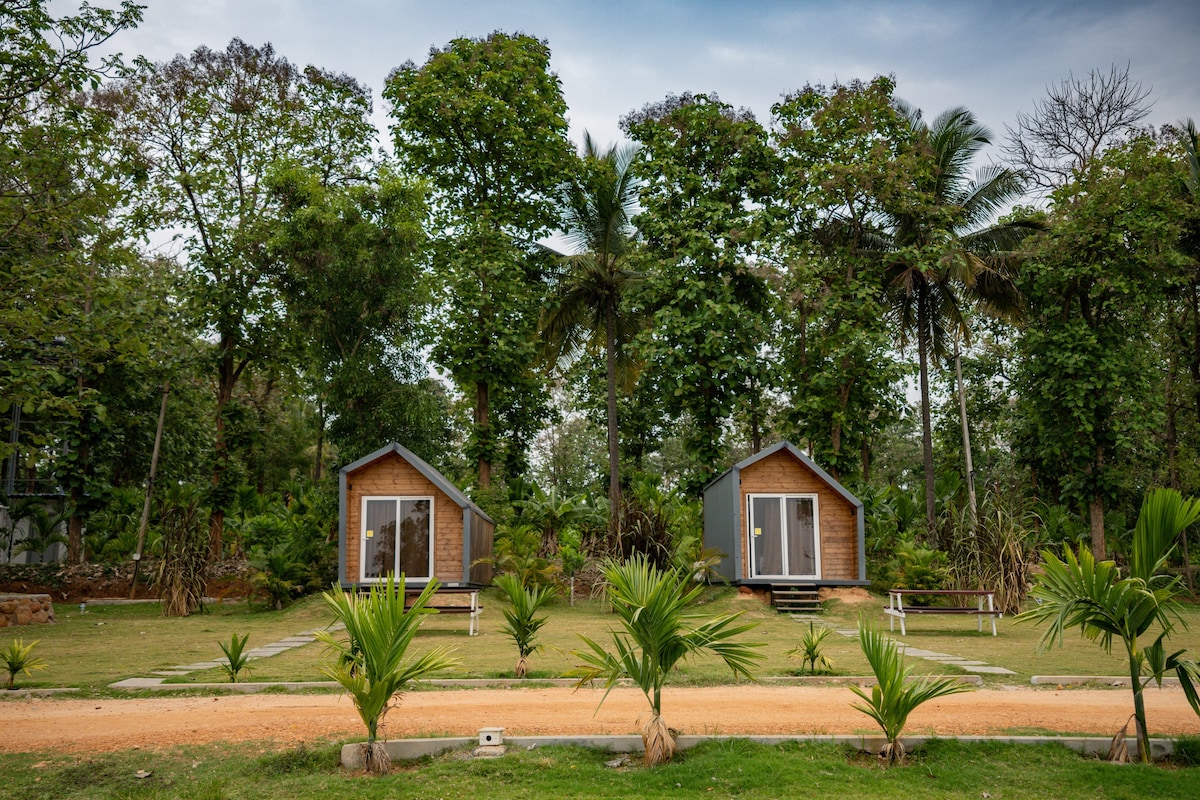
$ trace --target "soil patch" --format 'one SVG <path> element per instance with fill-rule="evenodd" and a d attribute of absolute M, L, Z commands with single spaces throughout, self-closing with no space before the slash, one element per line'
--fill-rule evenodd
<path fill-rule="evenodd" d="M 284 747 L 364 736 L 365 730 L 345 695 L 225 695 L 214 697 L 127 699 L 72 699 L 37 698 L 0 700 L 0 730 L 20 730 L 22 735 L 0 739 L 0 751 L 39 751 L 98 752 L 230 741 L 272 742 Z M 393 738 L 448 735 L 473 736 L 483 727 L 503 727 L 507 735 L 637 734 L 637 720 L 647 712 L 646 700 L 637 689 L 616 689 L 597 710 L 603 691 L 556 688 L 415 691 L 404 696 L 387 718 L 382 735 Z M 856 697 L 847 688 L 738 686 L 665 689 L 664 715 L 671 726 L 685 734 L 849 734 L 875 732 L 869 719 L 851 707 Z M 1096 689 L 989 689 L 938 699 L 913 712 L 907 731 L 911 734 L 977 735 L 1051 732 L 1111 736 L 1129 719 L 1132 704 L 1129 691 Z M 1200 724 L 1180 689 L 1147 689 L 1146 707 L 1153 736 L 1200 735 Z"/>

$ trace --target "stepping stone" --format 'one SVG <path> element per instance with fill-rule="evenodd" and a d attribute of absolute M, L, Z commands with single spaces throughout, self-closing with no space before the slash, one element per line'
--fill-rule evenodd
<path fill-rule="evenodd" d="M 310 636 L 292 636 L 281 640 L 278 644 L 287 644 L 290 646 L 299 646 L 314 642 L 316 637 Z"/>
<path fill-rule="evenodd" d="M 173 667 L 170 669 L 192 671 L 202 670 L 216 668 L 223 666 L 222 661 L 209 661 L 207 662 L 199 662 L 192 664 Z"/>
<path fill-rule="evenodd" d="M 858 635 L 858 631 L 855 629 L 841 629 L 836 631 L 838 634 L 849 637 L 855 637 Z"/>
<path fill-rule="evenodd" d="M 152 675 L 170 677 L 180 677 L 189 675 L 192 671 L 164 670 L 155 670 L 151 672 Z"/>
<path fill-rule="evenodd" d="M 1008 675 L 1017 674 L 1013 671 L 1002 667 L 982 665 L 963 665 L 962 668 L 969 672 L 987 674 L 1004 674 Z"/>

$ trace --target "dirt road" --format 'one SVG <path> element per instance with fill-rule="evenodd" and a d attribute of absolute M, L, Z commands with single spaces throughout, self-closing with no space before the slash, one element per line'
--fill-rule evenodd
<path fill-rule="evenodd" d="M 0 701 L 0 751 L 54 750 L 76 752 L 97 752 L 225 741 L 263 741 L 285 746 L 363 736 L 364 729 L 347 697 L 335 695 L 223 695 L 219 697 L 116 699 L 9 698 Z M 481 727 L 504 727 L 507 735 L 628 734 L 637 732 L 637 718 L 647 710 L 646 699 L 635 689 L 616 689 L 597 712 L 601 691 L 546 688 L 414 692 L 406 695 L 385 721 L 384 736 L 475 735 Z M 874 723 L 850 706 L 857 698 L 846 688 L 753 686 L 665 689 L 664 714 L 671 727 L 689 734 L 826 734 L 870 732 Z M 1133 708 L 1128 689 L 988 689 L 944 698 L 919 708 L 910 719 L 908 732 L 948 735 L 1054 732 L 1111 735 L 1124 725 Z M 1200 735 L 1200 723 L 1179 689 L 1146 690 L 1147 715 L 1153 736 Z"/>

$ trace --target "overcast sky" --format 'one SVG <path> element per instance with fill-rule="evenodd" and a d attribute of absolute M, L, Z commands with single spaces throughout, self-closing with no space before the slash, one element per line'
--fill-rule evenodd
<path fill-rule="evenodd" d="M 1200 2 L 1181 0 L 1154 2 L 1028 2 L 784 2 L 571 2 L 567 0 L 420 0 L 141 0 L 148 6 L 142 26 L 117 38 L 114 49 L 160 62 L 204 44 L 218 50 L 236 36 L 256 46 L 268 42 L 292 62 L 348 73 L 375 91 L 377 124 L 386 127 L 386 108 L 378 93 L 389 71 L 408 60 L 423 64 L 431 47 L 443 47 L 452 37 L 482 37 L 495 30 L 528 33 L 548 41 L 569 109 L 572 138 L 578 142 L 585 127 L 602 144 L 617 140 L 621 115 L 675 92 L 717 92 L 726 103 L 749 107 L 764 124 L 779 95 L 806 85 L 895 74 L 898 95 L 932 116 L 947 108 L 965 104 L 1000 137 L 1019 111 L 1028 111 L 1048 86 L 1067 77 L 1129 64 L 1131 76 L 1153 91 L 1155 124 L 1191 116 L 1200 120 Z"/>

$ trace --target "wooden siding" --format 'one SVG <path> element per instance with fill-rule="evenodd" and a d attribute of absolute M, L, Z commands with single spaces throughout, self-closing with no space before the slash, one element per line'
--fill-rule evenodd
<path fill-rule="evenodd" d="M 363 496 L 433 496 L 433 526 L 434 574 L 443 583 L 459 583 L 463 581 L 463 509 L 404 459 L 394 453 L 390 453 L 346 475 L 346 574 L 342 577 L 349 583 L 360 583 L 359 561 L 362 531 L 361 524 L 362 500 Z"/>
<path fill-rule="evenodd" d="M 742 550 L 743 578 L 750 578 L 750 562 L 747 513 L 747 494 L 814 494 L 818 496 L 820 539 L 821 580 L 857 580 L 859 575 L 857 550 L 858 536 L 856 508 L 801 462 L 785 451 L 779 451 L 740 470 L 739 542 Z"/>

